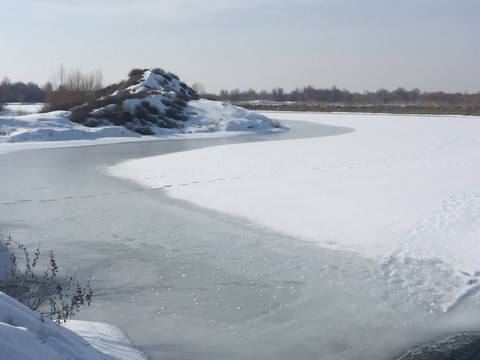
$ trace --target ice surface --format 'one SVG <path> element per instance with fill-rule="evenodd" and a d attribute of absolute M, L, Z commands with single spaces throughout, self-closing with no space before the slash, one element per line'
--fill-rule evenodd
<path fill-rule="evenodd" d="M 417 259 L 436 258 L 450 263 L 460 270 L 473 274 L 480 271 L 480 265 L 473 254 L 480 255 L 480 244 L 476 240 L 480 234 L 479 220 L 480 196 L 478 189 L 480 174 L 480 126 L 477 117 L 452 117 L 345 115 L 318 114 L 299 116 L 304 119 L 356 128 L 355 132 L 335 137 L 233 145 L 220 148 L 211 148 L 129 161 L 111 168 L 112 174 L 133 179 L 150 188 L 166 188 L 170 195 L 212 209 L 233 214 L 289 234 L 306 238 L 328 247 L 356 250 L 368 255 L 412 257 Z M 292 114 L 274 114 L 287 120 Z"/>
<path fill-rule="evenodd" d="M 476 182 L 477 160 L 477 117 L 405 117 L 365 115 L 270 113 L 292 127 L 289 133 L 239 138 L 143 142 L 95 147 L 26 151 L 1 155 L 4 171 L 0 172 L 0 226 L 24 243 L 53 249 L 62 268 L 75 269 L 80 280 L 91 277 L 95 295 L 92 306 L 78 313 L 78 319 L 107 322 L 119 327 L 152 359 L 306 359 L 319 358 L 338 359 L 363 358 L 383 360 L 395 358 L 411 346 L 424 343 L 446 334 L 476 330 L 480 327 L 475 266 L 470 266 L 465 251 L 477 256 L 468 234 L 475 235 Z M 138 173 L 149 187 L 107 175 L 106 169 L 125 160 L 144 158 L 164 154 Z M 445 259 L 447 237 L 455 237 L 455 244 L 466 245 L 453 257 Z M 337 131 L 305 120 L 342 126 Z M 232 212 L 235 195 L 241 214 Z M 433 249 L 434 237 L 439 237 L 438 249 Z M 180 199 L 182 193 L 190 194 L 186 200 Z M 339 135 L 314 138 L 322 134 Z M 182 167 L 171 160 L 183 161 Z M 126 168 L 123 176 L 132 176 Z M 215 208 L 225 203 L 230 207 Z"/>

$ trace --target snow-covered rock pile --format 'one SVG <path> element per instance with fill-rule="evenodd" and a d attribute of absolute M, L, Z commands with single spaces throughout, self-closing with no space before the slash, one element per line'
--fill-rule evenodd
<path fill-rule="evenodd" d="M 131 70 L 129 79 L 117 85 L 113 85 L 101 90 L 96 94 L 95 98 L 87 103 L 72 109 L 71 120 L 88 126 L 109 125 L 122 125 L 133 131 L 147 135 L 155 134 L 150 127 L 173 128 L 179 127 L 180 123 L 188 118 L 184 111 L 187 105 L 187 101 L 198 98 L 194 90 L 190 88 L 175 75 L 161 69 L 145 70 Z"/>
<path fill-rule="evenodd" d="M 173 138 L 221 136 L 243 133 L 270 133 L 288 130 L 287 128 L 263 115 L 223 102 L 202 99 L 194 100 L 197 95 L 174 75 L 156 70 L 140 70 L 140 74 L 133 75 L 125 82 L 105 88 L 97 94 L 96 99 L 68 111 L 55 111 L 47 113 L 37 113 L 20 116 L 9 110 L 0 113 L 0 143 L 5 145 L 0 148 L 0 152 L 14 150 L 13 146 L 6 148 L 6 144 L 17 143 L 14 149 L 21 148 L 20 143 L 29 148 L 42 146 L 44 142 L 56 141 L 56 146 L 81 146 L 93 144 Z M 23 105 L 19 108 L 22 113 Z"/>
<path fill-rule="evenodd" d="M 276 124 L 267 118 L 227 104 L 205 100 L 198 102 L 198 97 L 195 91 L 179 80 L 177 76 L 160 69 L 151 70 L 133 70 L 129 79 L 118 85 L 114 85 L 100 91 L 95 99 L 72 109 L 71 120 L 93 128 L 102 125 L 121 125 L 132 131 L 145 135 L 151 135 L 158 134 L 158 129 L 183 129 L 187 133 L 197 132 L 230 131 L 251 131 L 257 129 L 273 129 Z"/>

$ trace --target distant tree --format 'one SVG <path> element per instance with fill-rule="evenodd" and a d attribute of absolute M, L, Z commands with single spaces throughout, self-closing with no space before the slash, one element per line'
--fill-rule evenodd
<path fill-rule="evenodd" d="M 32 82 L 25 84 L 22 82 L 18 82 L 12 83 L 8 78 L 4 78 L 4 79 L 0 85 L 0 102 L 44 102 L 45 98 L 45 92 Z"/>
<path fill-rule="evenodd" d="M 6 86 L 11 84 L 11 83 L 10 79 L 6 76 L 5 76 L 2 81 L 1 84 L 2 86 Z"/>
<path fill-rule="evenodd" d="M 380 104 L 386 104 L 390 103 L 390 92 L 387 90 L 383 88 L 382 89 L 378 89 L 376 92 L 376 102 Z"/>
<path fill-rule="evenodd" d="M 10 82 L 10 81 L 6 76 L 1 83 L 0 86 L 0 103 L 4 103 L 7 102 L 7 87 L 9 86 Z"/>
<path fill-rule="evenodd" d="M 409 101 L 408 93 L 404 88 L 400 87 L 390 93 L 390 96 L 392 100 L 392 101 L 398 104 L 407 104 Z"/>
<path fill-rule="evenodd" d="M 47 82 L 46 84 L 42 86 L 42 91 L 46 92 L 44 93 L 49 93 L 53 91 L 53 84 L 51 82 Z"/>
<path fill-rule="evenodd" d="M 261 99 L 279 101 L 288 101 L 320 105 L 334 104 L 353 105 L 382 105 L 397 106 L 401 105 L 426 106 L 467 106 L 472 108 L 468 110 L 469 114 L 479 113 L 480 103 L 480 92 L 476 94 L 449 93 L 439 92 L 422 93 L 419 89 L 406 90 L 405 88 L 399 87 L 395 90 L 391 91 L 381 88 L 374 92 L 370 91 L 365 91 L 363 93 L 352 93 L 345 89 L 340 90 L 335 85 L 330 88 L 319 88 L 309 85 L 301 89 L 297 88 L 289 93 L 284 92 L 282 88 L 275 88 L 270 91 L 262 90 L 258 93 L 253 89 L 241 92 L 238 88 L 230 91 L 221 89 L 219 97 L 222 100 L 236 102 L 240 101 Z"/>
<path fill-rule="evenodd" d="M 341 102 L 343 97 L 343 93 L 345 92 L 345 89 L 342 93 L 341 89 L 340 91 L 334 84 L 331 89 L 331 102 L 335 103 L 339 103 Z"/>
<path fill-rule="evenodd" d="M 277 101 L 279 102 L 284 101 L 285 98 L 284 89 L 280 87 L 279 87 L 272 89 L 272 99 L 273 101 Z"/>
<path fill-rule="evenodd" d="M 203 84 L 196 82 L 191 85 L 192 89 L 198 94 L 205 94 L 206 92 L 205 86 Z"/>
<path fill-rule="evenodd" d="M 408 98 L 408 102 L 412 104 L 416 103 L 420 98 L 421 97 L 421 93 L 419 89 L 417 88 L 410 90 L 407 94 Z"/>
<path fill-rule="evenodd" d="M 368 102 L 368 94 L 366 93 L 362 94 L 358 93 L 354 93 L 353 95 L 352 93 L 352 101 L 351 99 L 352 104 L 360 105 L 367 104 Z"/>

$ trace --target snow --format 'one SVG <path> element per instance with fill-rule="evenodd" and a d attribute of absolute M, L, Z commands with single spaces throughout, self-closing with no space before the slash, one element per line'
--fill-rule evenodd
<path fill-rule="evenodd" d="M 27 149 L 94 145 L 133 141 L 149 141 L 169 138 L 217 136 L 225 136 L 234 132 L 238 134 L 249 132 L 266 133 L 285 130 L 286 128 L 272 129 L 270 119 L 224 103 L 201 100 L 190 102 L 187 109 L 190 118 L 182 129 L 156 129 L 156 136 L 143 136 L 119 126 L 104 126 L 91 128 L 69 121 L 69 111 L 60 111 L 38 114 L 16 115 L 17 112 L 24 113 L 40 111 L 40 105 L 26 107 L 21 104 L 10 104 L 0 116 L 0 153 Z M 111 325 L 98 323 L 71 321 L 65 327 L 61 327 L 33 312 L 5 294 L 0 293 L 0 359 L 20 359 L 24 360 L 41 358 L 56 359 L 145 359 L 145 356 L 133 348 L 125 334 Z M 155 80 L 151 75 L 146 81 L 146 85 L 155 86 L 151 82 Z"/>
<path fill-rule="evenodd" d="M 45 104 L 43 103 L 7 103 L 4 111 L 0 112 L 0 116 L 11 115 L 9 116 L 16 115 L 36 113 L 37 113 L 41 111 Z"/>
<path fill-rule="evenodd" d="M 270 118 L 225 103 L 201 99 L 203 100 L 188 101 L 186 112 L 189 116 L 189 120 L 185 121 L 182 128 L 174 129 L 152 128 L 156 135 L 150 136 L 142 136 L 121 126 L 109 126 L 89 127 L 69 121 L 69 111 L 58 111 L 46 113 L 17 116 L 8 114 L 0 116 L 0 153 L 34 148 L 84 146 L 136 141 L 148 141 L 166 139 L 199 137 L 228 136 L 249 133 L 269 133 L 285 131 L 285 127 L 273 127 Z M 134 107 L 143 100 L 134 99 L 126 101 L 126 106 Z M 151 100 L 153 104 L 161 107 L 161 96 L 153 96 Z"/>
<path fill-rule="evenodd" d="M 143 360 L 148 359 L 145 355 L 136 350 L 122 331 L 110 325 L 98 323 L 71 321 L 65 326 L 61 326 L 31 310 L 5 294 L 0 292 L 0 359 L 11 360 L 33 360 L 42 359 L 57 360 L 72 359 L 109 360 L 120 359 Z"/>
<path fill-rule="evenodd" d="M 443 312 L 453 308 L 462 297 L 478 290 L 480 267 L 477 260 L 480 254 L 479 236 L 480 190 L 480 123 L 478 117 L 456 116 L 405 116 L 365 114 L 336 114 L 271 112 L 263 115 L 282 121 L 303 121 L 352 128 L 356 131 L 337 136 L 227 145 L 127 161 L 112 166 L 109 171 L 112 175 L 137 182 L 148 188 L 163 188 L 172 197 L 189 201 L 203 207 L 237 216 L 245 221 L 292 235 L 321 247 L 351 251 L 383 262 L 383 269 L 392 283 L 420 276 L 416 263 L 431 264 L 432 269 L 438 269 L 439 278 L 452 268 L 459 283 L 442 289 Z M 158 131 L 155 136 L 142 136 L 120 127 L 109 126 L 90 128 L 69 122 L 67 112 L 15 116 L 6 114 L 0 116 L 0 153 L 38 147 L 81 146 L 117 142 L 232 135 L 246 132 L 267 133 L 285 129 L 272 129 L 263 116 L 257 116 L 223 102 L 190 101 L 187 110 L 191 116 L 184 129 Z M 72 321 L 62 328 L 0 293 L 0 359 L 146 359 L 132 345 L 124 333 L 108 324 Z M 428 273 L 421 285 L 407 289 L 412 297 L 421 296 L 431 288 L 439 292 L 438 279 Z"/>
<path fill-rule="evenodd" d="M 81 146 L 97 144 L 101 144 L 139 139 L 140 135 L 121 127 L 113 126 L 106 126 L 95 128 L 91 128 L 71 122 L 68 117 L 70 113 L 67 111 L 56 111 L 48 113 L 23 115 L 24 116 L 0 116 L 0 153 L 24 149 L 51 147 Z"/>
<path fill-rule="evenodd" d="M 204 100 L 192 101 L 188 103 L 187 113 L 191 114 L 191 119 L 188 123 L 189 128 L 186 132 L 201 133 L 207 133 L 220 132 L 224 133 L 235 132 L 242 132 L 271 133 L 285 130 L 285 128 L 272 128 L 271 119 L 265 116 L 262 116 L 257 113 L 233 106 L 228 103 L 215 101 Z"/>
<path fill-rule="evenodd" d="M 361 114 L 307 114 L 269 113 L 270 116 L 281 120 L 294 119 L 354 128 L 356 131 L 344 135 L 309 139 L 230 145 L 127 161 L 111 167 L 110 172 L 116 176 L 133 180 L 149 188 L 165 188 L 172 197 L 189 201 L 207 208 L 241 217 L 248 221 L 311 241 L 317 242 L 322 247 L 353 250 L 370 257 L 379 258 L 392 256 L 419 259 L 438 259 L 478 281 L 480 266 L 477 259 L 480 254 L 480 223 L 478 215 L 480 211 L 480 123 L 478 117 L 444 116 L 404 116 Z"/>
<path fill-rule="evenodd" d="M 153 89 L 160 90 L 166 90 L 166 87 L 160 82 L 164 79 L 164 75 L 168 75 L 167 73 L 161 74 L 157 74 L 150 70 L 144 71 L 144 73 L 140 82 L 126 89 L 134 93 Z M 179 92 L 180 88 L 180 82 L 176 77 L 168 76 L 172 79 L 168 83 L 169 90 Z"/>

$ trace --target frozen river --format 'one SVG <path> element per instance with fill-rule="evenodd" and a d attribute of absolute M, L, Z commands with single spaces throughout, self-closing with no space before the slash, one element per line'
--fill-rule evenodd
<path fill-rule="evenodd" d="M 91 307 L 82 310 L 76 318 L 111 323 L 125 330 L 138 347 L 154 359 L 394 359 L 410 346 L 456 332 L 477 330 L 480 323 L 477 310 L 468 301 L 454 311 L 446 313 L 428 312 L 422 304 L 406 301 L 404 291 L 386 274 L 385 263 L 362 257 L 354 252 L 326 249 L 302 239 L 281 234 L 222 213 L 208 210 L 166 196 L 163 189 L 146 189 L 134 183 L 107 175 L 106 168 L 120 161 L 230 143 L 341 135 L 352 130 L 306 123 L 296 122 L 291 131 L 284 134 L 217 139 L 164 141 L 58 149 L 28 150 L 1 155 L 0 229 L 33 248 L 39 243 L 44 252 L 52 248 L 61 267 L 76 271 L 79 279 L 87 279 L 91 275 L 95 296 Z M 438 263 L 425 261 L 416 269 L 435 271 Z"/>

